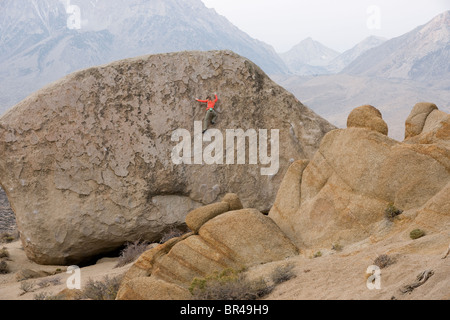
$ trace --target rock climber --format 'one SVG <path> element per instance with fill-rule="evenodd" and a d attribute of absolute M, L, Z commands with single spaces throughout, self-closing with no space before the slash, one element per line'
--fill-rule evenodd
<path fill-rule="evenodd" d="M 212 100 L 210 96 L 208 96 L 206 100 L 204 100 L 196 99 L 196 101 L 203 103 L 207 103 L 206 115 L 205 116 L 203 123 L 203 133 L 205 133 L 208 129 L 210 122 L 213 126 L 216 122 L 217 118 L 217 113 L 214 109 L 216 102 L 217 104 L 218 98 L 217 94 L 215 94 L 215 100 Z"/>

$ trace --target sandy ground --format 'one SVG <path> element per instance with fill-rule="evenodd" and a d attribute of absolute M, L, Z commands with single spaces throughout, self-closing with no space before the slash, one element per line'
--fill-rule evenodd
<path fill-rule="evenodd" d="M 450 300 L 450 256 L 443 259 L 450 242 L 448 233 L 431 234 L 417 240 L 413 240 L 401 233 L 379 241 L 366 240 L 342 248 L 342 252 L 326 248 L 320 249 L 322 256 L 313 258 L 318 249 L 303 251 L 299 256 L 283 261 L 274 262 L 252 268 L 247 271 L 249 278 L 269 278 L 275 268 L 282 265 L 291 264 L 296 277 L 277 286 L 272 293 L 265 298 L 271 300 L 440 300 Z M 65 272 L 67 268 L 59 266 L 40 266 L 27 259 L 19 241 L 1 246 L 6 247 L 10 255 L 8 263 L 12 273 L 0 276 L 0 300 L 33 300 L 37 294 L 46 293 L 54 295 L 67 288 L 66 281 L 73 275 Z M 103 258 L 94 265 L 80 269 L 82 290 L 88 280 L 101 280 L 106 276 L 112 277 L 124 274 L 132 264 L 119 268 L 115 268 L 118 258 Z M 40 271 L 54 272 L 59 268 L 63 269 L 63 273 L 30 280 L 35 284 L 32 292 L 22 294 L 21 283 L 16 280 L 16 275 L 20 270 L 29 269 Z M 381 270 L 379 288 L 370 290 L 367 286 L 367 280 L 369 276 L 366 272 L 369 266 L 373 265 L 376 258 L 384 253 L 392 259 L 393 263 Z M 416 282 L 418 274 L 430 269 L 434 273 L 426 282 L 409 293 L 402 293 L 400 289 Z M 38 282 L 59 278 L 59 284 L 40 288 Z"/>
<path fill-rule="evenodd" d="M 0 249 L 6 247 L 10 255 L 9 260 L 7 263 L 10 269 L 10 273 L 5 275 L 0 275 L 0 300 L 35 300 L 35 296 L 41 293 L 46 293 L 50 295 L 55 295 L 67 288 L 67 280 L 73 280 L 75 272 L 66 273 L 67 267 L 57 266 L 44 266 L 34 263 L 27 258 L 19 240 L 13 243 L 0 245 Z M 103 280 L 105 276 L 112 278 L 116 276 L 124 274 L 129 268 L 131 264 L 125 266 L 120 268 L 115 268 L 119 258 L 105 258 L 100 260 L 94 265 L 86 267 L 80 269 L 80 275 L 81 289 L 83 289 L 89 280 L 99 281 Z M 21 282 L 16 281 L 16 276 L 19 270 L 30 269 L 36 271 L 44 271 L 57 274 L 35 279 L 25 280 L 25 282 L 31 281 L 34 285 L 34 289 L 30 292 L 23 294 L 21 287 Z M 50 285 L 42 288 L 38 284 L 43 281 L 50 283 Z M 59 279 L 59 284 L 55 285 L 51 284 L 54 279 Z M 62 272 L 57 272 L 57 269 L 61 269 Z M 68 281 L 73 284 L 73 281 Z"/>
<path fill-rule="evenodd" d="M 366 241 L 352 245 L 339 252 L 331 250 L 323 250 L 322 257 L 312 258 L 313 252 L 306 253 L 285 262 L 294 264 L 295 278 L 279 285 L 275 289 L 266 299 L 273 300 L 415 300 L 450 300 L 450 256 L 443 259 L 448 247 L 449 235 L 437 234 L 424 237 L 416 240 L 406 239 L 389 239 L 376 243 L 370 243 Z M 374 288 L 370 290 L 367 285 L 368 274 L 367 270 L 378 256 L 386 253 L 393 260 L 392 264 L 380 270 L 380 276 L 379 289 Z M 401 289 L 408 285 L 416 283 L 418 275 L 426 270 L 431 270 L 435 273 L 422 285 L 408 293 L 402 293 Z"/>

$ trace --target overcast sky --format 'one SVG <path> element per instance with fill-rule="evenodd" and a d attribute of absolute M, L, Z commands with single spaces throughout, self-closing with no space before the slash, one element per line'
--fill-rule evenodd
<path fill-rule="evenodd" d="M 426 23 L 438 14 L 450 9 L 450 0 L 313 0 L 202 0 L 208 8 L 213 8 L 242 30 L 254 38 L 265 42 L 273 46 L 277 52 L 286 52 L 305 38 L 310 37 L 335 50 L 342 52 L 349 49 L 368 36 L 373 35 L 381 36 L 389 39 L 406 33 L 418 26 Z"/>

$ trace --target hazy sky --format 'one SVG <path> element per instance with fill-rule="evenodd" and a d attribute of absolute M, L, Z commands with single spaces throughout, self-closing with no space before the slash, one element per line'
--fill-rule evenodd
<path fill-rule="evenodd" d="M 273 46 L 277 52 L 285 52 L 304 39 L 310 37 L 335 50 L 342 52 L 349 49 L 368 36 L 375 35 L 390 38 L 402 35 L 418 26 L 426 23 L 438 14 L 450 9 L 450 0 L 307 0 L 202 0 L 206 6 L 215 10 L 252 37 L 265 42 Z"/>

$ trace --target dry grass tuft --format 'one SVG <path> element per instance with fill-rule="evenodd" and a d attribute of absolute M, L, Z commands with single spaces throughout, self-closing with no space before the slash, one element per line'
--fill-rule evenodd
<path fill-rule="evenodd" d="M 117 276 L 112 278 L 105 276 L 102 281 L 96 281 L 89 279 L 81 295 L 82 299 L 97 300 L 115 300 L 120 286 L 121 281 L 124 276 Z"/>
<path fill-rule="evenodd" d="M 392 259 L 392 258 L 385 254 L 378 256 L 374 261 L 374 265 L 378 266 L 381 269 L 388 267 L 389 266 L 396 262 Z"/>
<path fill-rule="evenodd" d="M 133 243 L 128 243 L 125 248 L 121 251 L 118 262 L 115 267 L 119 268 L 135 261 L 141 255 L 147 250 L 147 246 L 149 245 L 149 242 L 143 241 L 137 241 Z"/>

